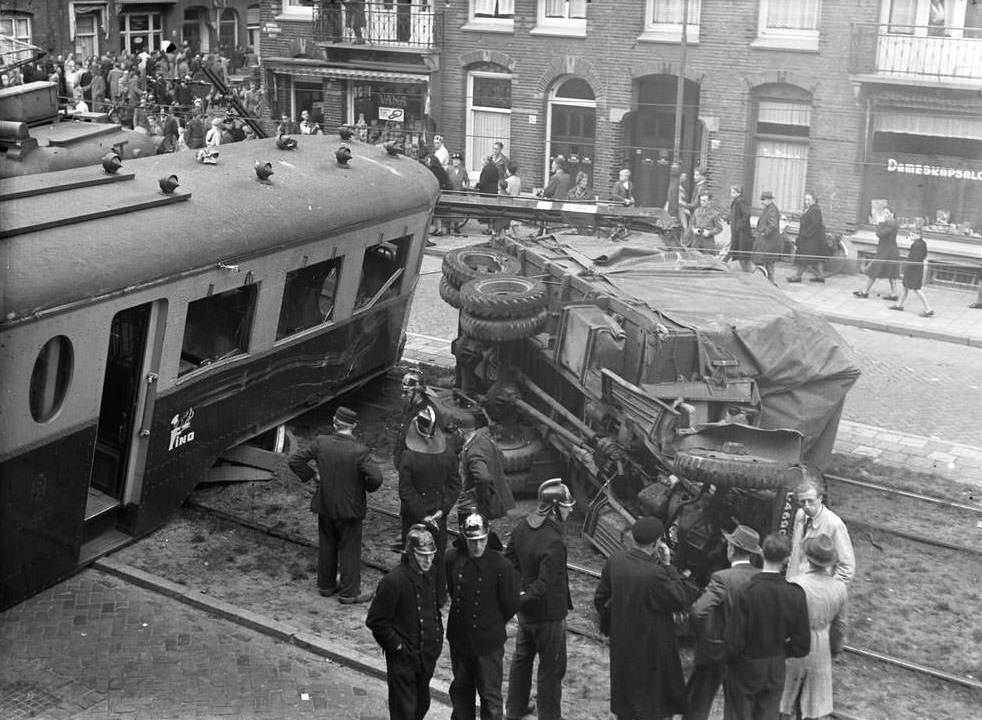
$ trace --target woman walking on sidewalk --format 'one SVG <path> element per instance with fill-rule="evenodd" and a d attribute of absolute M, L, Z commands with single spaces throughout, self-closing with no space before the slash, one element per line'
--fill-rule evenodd
<path fill-rule="evenodd" d="M 858 298 L 868 298 L 870 290 L 877 279 L 884 278 L 888 280 L 890 288 L 890 295 L 884 297 L 885 300 L 894 301 L 898 299 L 896 293 L 896 281 L 900 274 L 900 256 L 896 239 L 899 226 L 890 207 L 886 207 L 883 211 L 882 219 L 878 224 L 875 231 L 878 238 L 878 242 L 875 259 L 867 269 L 868 281 L 864 290 L 852 292 Z"/>
<path fill-rule="evenodd" d="M 905 302 L 908 296 L 908 292 L 912 290 L 920 300 L 923 306 L 922 317 L 932 317 L 935 313 L 929 306 L 925 295 L 922 289 L 924 276 L 924 264 L 927 254 L 927 248 L 923 237 L 917 237 L 912 243 L 904 265 L 903 276 L 903 291 L 898 303 L 889 307 L 893 310 L 903 311 Z"/>

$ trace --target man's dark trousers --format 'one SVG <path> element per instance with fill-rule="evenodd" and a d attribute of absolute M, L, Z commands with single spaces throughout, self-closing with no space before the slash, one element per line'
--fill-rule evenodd
<path fill-rule="evenodd" d="M 725 676 L 726 665 L 721 663 L 697 663 L 686 686 L 687 710 L 682 720 L 708 720 L 715 697 Z"/>
<path fill-rule="evenodd" d="M 361 546 L 363 521 L 360 519 L 336 520 L 319 513 L 318 518 L 319 540 L 318 584 L 320 590 L 337 589 L 340 596 L 347 597 L 354 597 L 360 594 Z M 340 583 L 336 581 L 339 563 L 341 572 Z"/>
<path fill-rule="evenodd" d="M 480 720 L 501 720 L 503 707 L 502 695 L 503 665 L 504 647 L 480 655 L 456 650 L 451 642 L 450 650 L 453 678 L 450 688 L 450 696 L 453 708 L 452 720 L 476 720 L 475 705 L 475 693 L 479 693 L 481 700 Z"/>
<path fill-rule="evenodd" d="M 538 720 L 560 720 L 562 716 L 561 710 L 562 680 L 565 674 L 567 662 L 565 620 L 529 622 L 519 614 L 519 619 L 516 643 L 509 679 L 509 705 L 506 709 L 507 718 L 520 718 L 525 714 L 531 691 L 531 672 L 536 652 L 539 657 L 537 680 L 538 704 Z"/>
<path fill-rule="evenodd" d="M 437 656 L 404 650 L 394 653 L 386 653 L 388 697 L 389 720 L 423 720 L 431 703 L 429 684 L 434 672 Z"/>
<path fill-rule="evenodd" d="M 731 661 L 728 667 L 724 686 L 725 698 L 724 720 L 778 720 L 780 701 L 783 690 L 785 675 L 785 657 L 749 658 L 741 657 Z"/>

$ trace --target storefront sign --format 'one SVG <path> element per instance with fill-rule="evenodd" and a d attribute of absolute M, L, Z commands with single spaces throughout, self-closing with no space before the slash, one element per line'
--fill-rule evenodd
<path fill-rule="evenodd" d="M 384 107 L 380 106 L 378 109 L 378 116 L 380 120 L 395 122 L 403 122 L 405 118 L 405 110 L 402 108 Z"/>
<path fill-rule="evenodd" d="M 915 163 L 898 162 L 895 158 L 887 158 L 887 171 L 905 174 L 937 177 L 946 179 L 950 178 L 964 180 L 971 180 L 982 182 L 982 170 L 970 170 Z"/>

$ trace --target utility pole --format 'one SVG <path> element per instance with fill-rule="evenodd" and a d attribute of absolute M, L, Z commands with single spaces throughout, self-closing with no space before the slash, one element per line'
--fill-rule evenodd
<path fill-rule="evenodd" d="M 672 161 L 670 168 L 670 182 L 668 190 L 668 211 L 672 216 L 677 217 L 679 212 L 679 186 L 681 170 L 681 141 L 687 46 L 687 27 L 689 0 L 683 0 L 681 24 L 680 60 L 677 81 L 674 133 L 674 143 Z"/>

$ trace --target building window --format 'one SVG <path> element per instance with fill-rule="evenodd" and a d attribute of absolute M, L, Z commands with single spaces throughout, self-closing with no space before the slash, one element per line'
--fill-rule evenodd
<path fill-rule="evenodd" d="M 87 58 L 99 55 L 101 51 L 99 41 L 100 27 L 105 24 L 103 13 L 105 9 L 105 3 L 93 4 L 74 3 L 73 10 L 71 31 L 74 37 L 74 50 L 76 58 Z"/>
<path fill-rule="evenodd" d="M 514 19 L 514 0 L 470 0 L 468 23 L 463 29 L 473 29 L 485 31 L 512 32 Z"/>
<path fill-rule="evenodd" d="M 149 52 L 161 48 L 163 44 L 163 33 L 160 13 L 125 13 L 120 16 L 120 32 L 123 49 L 128 52 L 136 54 L 145 51 Z"/>
<path fill-rule="evenodd" d="M 355 311 L 368 309 L 378 303 L 398 296 L 409 254 L 412 236 L 406 236 L 394 240 L 381 243 L 366 249 L 359 286 L 354 305 Z"/>
<path fill-rule="evenodd" d="M 221 11 L 219 22 L 219 48 L 228 51 L 234 50 L 239 45 L 238 34 L 238 13 L 233 9 L 226 8 Z"/>
<path fill-rule="evenodd" d="M 313 6 L 320 0 L 282 0 L 281 17 L 286 19 L 301 20 L 313 20 Z"/>
<path fill-rule="evenodd" d="M 758 38 L 752 43 L 752 47 L 817 52 L 819 48 L 819 27 L 821 12 L 821 0 L 760 0 L 758 31 Z"/>
<path fill-rule="evenodd" d="M 36 422 L 43 423 L 50 421 L 62 406 L 71 380 L 73 368 L 73 353 L 72 344 L 66 336 L 59 335 L 46 342 L 39 353 L 33 368 L 29 391 L 29 404 L 31 415 Z"/>
<path fill-rule="evenodd" d="M 592 188 L 596 134 L 596 103 L 594 94 L 588 83 L 580 78 L 570 78 L 558 85 L 549 98 L 549 138 L 546 162 L 546 174 L 548 178 L 550 159 L 562 154 L 567 160 L 567 169 L 574 181 L 579 171 L 586 172 Z M 596 189 L 602 195 L 608 188 Z"/>
<path fill-rule="evenodd" d="M 681 38 L 683 5 L 683 0 L 647 0 L 647 4 L 645 16 L 645 28 L 640 40 L 679 43 Z M 689 0 L 688 16 L 686 26 L 687 42 L 698 42 L 701 11 L 701 0 Z"/>
<path fill-rule="evenodd" d="M 260 50 L 260 30 L 261 26 L 260 19 L 260 5 L 251 5 L 247 10 L 247 32 L 248 36 L 247 41 L 248 45 L 247 49 L 249 53 L 259 54 Z"/>
<path fill-rule="evenodd" d="M 586 0 L 539 0 L 537 24 L 529 33 L 534 34 L 557 35 L 580 37 L 586 37 Z"/>
<path fill-rule="evenodd" d="M 779 210 L 796 210 L 801 204 L 805 189 L 809 145 L 811 106 L 808 102 L 777 99 L 759 99 L 757 105 L 754 140 L 755 150 L 753 192 L 752 197 L 756 203 L 762 191 L 772 191 Z"/>
<path fill-rule="evenodd" d="M 31 44 L 31 18 L 24 16 L 0 16 L 0 58 L 6 63 L 29 59 L 34 52 L 23 44 Z"/>
<path fill-rule="evenodd" d="M 333 259 L 307 266 L 287 273 L 276 338 L 278 340 L 331 321 L 333 317 L 337 288 L 342 266 L 342 257 Z"/>
<path fill-rule="evenodd" d="M 252 322 L 257 294 L 257 285 L 251 284 L 191 302 L 188 306 L 180 363 L 179 375 L 183 375 L 196 369 L 244 353 L 248 350 Z"/>
<path fill-rule="evenodd" d="M 465 163 L 471 176 L 478 177 L 483 164 L 483 157 L 492 154 L 494 142 L 503 142 L 505 154 L 509 153 L 511 120 L 511 89 L 512 79 L 510 74 L 474 71 L 468 74 L 467 96 L 466 149 Z"/>

